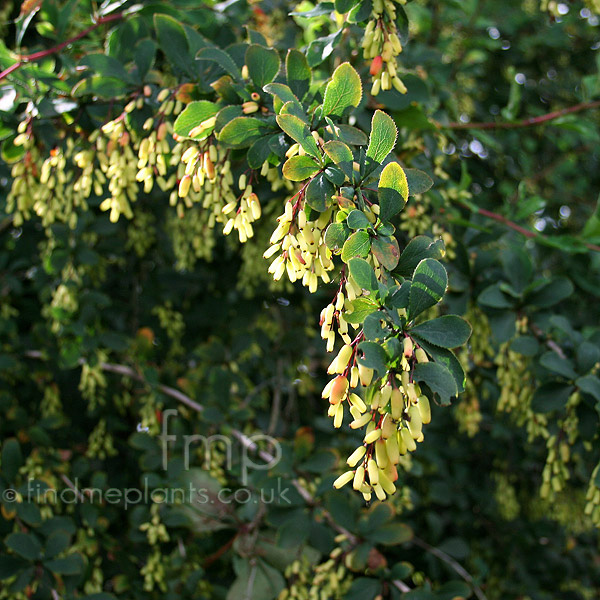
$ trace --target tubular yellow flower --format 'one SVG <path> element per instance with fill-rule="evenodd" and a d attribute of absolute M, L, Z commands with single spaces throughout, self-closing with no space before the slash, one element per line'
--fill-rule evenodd
<path fill-rule="evenodd" d="M 353 471 L 347 471 L 336 479 L 333 484 L 334 489 L 339 489 L 348 483 L 353 479 L 355 475 Z"/>
<path fill-rule="evenodd" d="M 364 456 L 366 452 L 366 446 L 360 446 L 347 458 L 347 463 L 350 467 L 354 467 Z"/>

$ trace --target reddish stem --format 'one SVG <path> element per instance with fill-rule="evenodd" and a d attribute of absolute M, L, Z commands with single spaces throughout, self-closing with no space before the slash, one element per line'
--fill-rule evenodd
<path fill-rule="evenodd" d="M 24 65 L 28 63 L 57 53 L 64 48 L 76 41 L 84 37 L 89 33 L 106 23 L 122 19 L 125 15 L 121 12 L 98 19 L 95 23 L 77 35 L 51 48 L 41 51 L 20 57 L 18 61 L 0 73 L 0 81 Z"/>
<path fill-rule="evenodd" d="M 530 118 L 516 122 L 483 122 L 465 123 L 453 122 L 446 124 L 436 123 L 437 127 L 443 129 L 513 129 L 539 125 L 558 118 L 565 115 L 600 107 L 600 100 L 582 103 L 566 108 L 555 111 L 536 117 Z"/>
<path fill-rule="evenodd" d="M 477 213 L 492 219 L 505 225 L 530 239 L 537 238 L 545 238 L 540 234 L 523 227 L 501 215 L 485 209 L 477 207 L 477 208 L 465 205 L 466 204 L 460 203 L 463 205 Z M 588 248 L 594 251 L 600 252 L 600 246 L 588 242 L 584 242 L 584 245 Z"/>

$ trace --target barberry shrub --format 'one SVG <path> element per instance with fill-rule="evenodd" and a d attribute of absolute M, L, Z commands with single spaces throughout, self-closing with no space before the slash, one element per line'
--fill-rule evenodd
<path fill-rule="evenodd" d="M 597 4 L 516 2 L 503 6 L 480 2 L 368 0 L 289 4 L 285 2 L 82 2 L 47 0 L 5 4 L 0 45 L 1 330 L 0 598 L 74 598 L 380 599 L 389 598 L 591 598 L 600 589 L 600 573 L 592 561 L 600 518 L 598 415 L 600 411 L 600 332 L 595 298 L 600 288 L 597 127 L 600 80 L 594 61 Z"/>

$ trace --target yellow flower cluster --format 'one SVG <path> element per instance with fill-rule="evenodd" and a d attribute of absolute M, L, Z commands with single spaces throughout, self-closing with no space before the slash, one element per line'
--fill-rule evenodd
<path fill-rule="evenodd" d="M 277 218 L 278 224 L 270 239 L 271 247 L 262 255 L 267 259 L 277 255 L 270 265 L 268 271 L 277 282 L 286 271 L 290 282 L 301 281 L 313 294 L 317 289 L 319 277 L 325 283 L 331 281 L 328 272 L 334 268 L 331 251 L 326 245 L 324 239 L 325 229 L 331 218 L 332 210 L 330 209 L 320 214 L 316 221 L 308 221 L 306 214 L 302 207 L 302 196 L 298 194 L 286 203 L 284 213 Z"/>
<path fill-rule="evenodd" d="M 422 394 L 419 385 L 411 380 L 410 373 L 415 362 L 428 362 L 428 357 L 422 348 L 415 349 L 411 337 L 405 337 L 400 373 L 391 373 L 377 382 L 373 382 L 374 371 L 357 363 L 356 343 L 360 340 L 360 336 L 351 344 L 345 344 L 330 365 L 327 372 L 338 375 L 326 385 L 321 396 L 330 400 L 329 414 L 334 420 L 334 427 L 341 427 L 346 403 L 353 420 L 349 426 L 354 429 L 366 428 L 363 443 L 346 460 L 351 469 L 340 476 L 334 483 L 334 488 L 340 488 L 352 480 L 354 489 L 361 492 L 366 501 L 370 501 L 373 492 L 381 502 L 396 491 L 395 481 L 398 477 L 397 467 L 401 456 L 416 449 L 416 444 L 424 439 L 422 427 L 432 419 L 428 397 Z M 365 402 L 354 390 L 360 383 L 366 389 Z"/>
<path fill-rule="evenodd" d="M 406 0 L 373 0 L 371 18 L 366 27 L 362 43 L 363 53 L 366 60 L 372 59 L 370 70 L 373 80 L 371 95 L 376 96 L 380 90 L 386 91 L 394 88 L 403 94 L 407 91 L 405 86 L 397 74 L 397 57 L 403 50 L 398 34 L 396 23 L 396 3 L 405 4 Z"/>

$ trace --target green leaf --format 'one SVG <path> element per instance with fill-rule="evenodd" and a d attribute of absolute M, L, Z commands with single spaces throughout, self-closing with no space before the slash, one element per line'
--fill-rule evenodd
<path fill-rule="evenodd" d="M 573 285 L 570 280 L 565 277 L 557 277 L 543 286 L 538 288 L 533 292 L 527 296 L 528 303 L 541 308 L 547 308 L 556 304 L 567 298 L 573 293 L 574 289 Z"/>
<path fill-rule="evenodd" d="M 573 379 L 577 378 L 577 374 L 574 369 L 571 361 L 565 358 L 560 357 L 555 351 L 548 351 L 541 356 L 539 360 L 540 364 L 547 369 L 568 379 Z"/>
<path fill-rule="evenodd" d="M 397 162 L 392 162 L 385 166 L 380 176 L 378 194 L 380 209 L 379 217 L 382 222 L 387 222 L 392 217 L 402 210 L 408 201 L 409 189 L 406 176 L 401 166 Z"/>
<path fill-rule="evenodd" d="M 277 122 L 282 130 L 305 150 L 305 152 L 320 161 L 321 159 L 321 154 L 307 124 L 295 115 L 287 114 L 279 114 L 276 118 Z"/>
<path fill-rule="evenodd" d="M 292 91 L 300 100 L 306 95 L 309 90 L 311 81 L 311 71 L 304 53 L 294 49 L 288 51 L 286 59 L 286 73 L 288 85 Z"/>
<path fill-rule="evenodd" d="M 410 196 L 421 194 L 429 190 L 433 185 L 433 181 L 428 174 L 420 170 L 412 168 L 407 168 L 405 172 L 408 184 L 409 192 Z"/>
<path fill-rule="evenodd" d="M 77 553 L 75 553 L 63 558 L 59 558 L 43 562 L 45 567 L 54 573 L 62 575 L 78 575 L 83 571 L 84 565 L 83 558 Z"/>
<path fill-rule="evenodd" d="M 334 5 L 335 5 L 335 9 L 338 13 L 343 14 L 349 11 L 357 4 L 359 0 L 335 0 Z"/>
<path fill-rule="evenodd" d="M 484 289 L 477 298 L 477 302 L 481 305 L 493 308 L 512 308 L 514 305 L 514 301 L 502 292 L 500 288 L 500 284 L 496 283 Z"/>
<path fill-rule="evenodd" d="M 434 241 L 428 237 L 420 235 L 412 239 L 407 245 L 401 255 L 395 271 L 402 276 L 408 276 L 412 274 L 414 270 L 421 260 L 428 258 L 441 259 L 445 253 L 444 242 L 440 239 Z"/>
<path fill-rule="evenodd" d="M 331 203 L 331 198 L 335 192 L 335 188 L 323 174 L 320 174 L 312 179 L 307 188 L 305 194 L 305 201 L 310 207 L 319 212 L 324 212 Z M 342 240 L 340 239 L 339 247 L 341 248 L 346 238 L 345 234 Z"/>
<path fill-rule="evenodd" d="M 460 317 L 455 315 L 446 315 L 441 317 L 424 322 L 410 329 L 410 333 L 415 337 L 445 348 L 455 348 L 461 346 L 466 343 L 470 336 L 472 331 L 471 327 L 467 321 Z"/>
<path fill-rule="evenodd" d="M 204 121 L 216 115 L 220 108 L 217 104 L 206 100 L 190 102 L 183 111 L 179 115 L 175 121 L 174 126 L 174 133 L 182 137 L 189 137 L 190 130 L 199 125 Z M 206 129 L 202 132 L 191 139 L 202 140 L 209 136 L 213 132 L 214 126 Z"/>
<path fill-rule="evenodd" d="M 576 357 L 578 368 L 580 371 L 584 373 L 592 369 L 597 362 L 600 362 L 600 350 L 597 345 L 586 341 L 578 345 L 576 353 Z"/>
<path fill-rule="evenodd" d="M 336 139 L 350 145 L 365 145 L 369 142 L 367 136 L 360 130 L 349 125 L 339 124 L 334 127 L 334 133 L 330 133 L 326 128 L 324 135 L 325 139 L 331 138 Z"/>
<path fill-rule="evenodd" d="M 365 229 L 371 227 L 372 225 L 366 215 L 360 210 L 354 209 L 348 214 L 347 221 L 348 227 L 351 229 Z"/>
<path fill-rule="evenodd" d="M 533 411 L 539 413 L 546 413 L 562 409 L 566 404 L 569 397 L 575 388 L 567 384 L 556 382 L 550 382 L 544 384 L 535 390 L 531 404 Z"/>
<path fill-rule="evenodd" d="M 372 239 L 371 250 L 381 265 L 390 272 L 397 267 L 400 255 L 398 243 L 394 237 L 382 236 L 378 236 Z"/>
<path fill-rule="evenodd" d="M 367 534 L 367 539 L 375 543 L 391 546 L 396 546 L 407 542 L 411 540 L 413 536 L 413 532 L 410 527 L 409 527 L 403 523 L 392 522 L 387 524 L 372 531 Z"/>
<path fill-rule="evenodd" d="M 250 77 L 256 86 L 262 90 L 263 86 L 273 81 L 277 75 L 281 62 L 277 50 L 270 48 L 266 48 L 257 44 L 251 44 L 246 51 L 245 60 Z"/>
<path fill-rule="evenodd" d="M 464 392 L 466 383 L 466 376 L 463 368 L 460 362 L 452 351 L 429 343 L 423 340 L 419 340 L 420 345 L 435 362 L 440 364 L 447 368 L 454 378 L 459 393 Z"/>
<path fill-rule="evenodd" d="M 242 148 L 250 146 L 254 141 L 268 133 L 269 129 L 266 123 L 258 119 L 251 117 L 236 117 L 223 127 L 218 137 L 221 143 L 234 148 Z"/>
<path fill-rule="evenodd" d="M 363 577 L 359 577 L 354 579 L 350 588 L 343 597 L 343 600 L 363 600 L 378 597 L 381 592 L 382 584 L 378 579 Z"/>
<path fill-rule="evenodd" d="M 393 149 L 396 143 L 397 131 L 394 121 L 385 113 L 376 109 L 372 119 L 371 130 L 367 152 L 367 157 L 375 164 L 371 166 L 371 170 L 380 165 Z"/>
<path fill-rule="evenodd" d="M 358 347 L 363 353 L 363 357 L 358 359 L 359 363 L 368 368 L 374 369 L 379 377 L 383 376 L 387 370 L 387 355 L 384 349 L 380 344 L 373 342 L 361 342 Z"/>
<path fill-rule="evenodd" d="M 425 383 L 433 392 L 439 395 L 440 399 L 440 403 L 444 406 L 449 404 L 451 398 L 458 395 L 458 388 L 455 379 L 449 370 L 443 365 L 434 362 L 418 363 L 415 367 L 413 373 L 413 380 Z"/>
<path fill-rule="evenodd" d="M 437 260 L 428 258 L 421 261 L 417 266 L 413 274 L 410 292 L 408 312 L 412 320 L 421 313 L 439 302 L 444 295 L 448 282 L 446 270 Z"/>
<path fill-rule="evenodd" d="M 300 113 L 306 122 L 306 116 L 303 112 L 302 106 L 298 99 L 287 85 L 279 83 L 270 83 L 262 87 L 264 91 L 276 97 L 282 106 L 287 103 L 291 102 L 297 107 L 296 116 L 300 117 Z M 276 112 L 280 112 L 278 109 Z"/>
<path fill-rule="evenodd" d="M 356 71 L 350 64 L 346 62 L 338 66 L 334 72 L 331 80 L 327 85 L 324 96 L 323 105 L 323 115 L 334 115 L 340 117 L 344 115 L 345 110 L 351 107 L 357 107 L 360 103 L 362 96 L 362 85 L 360 77 Z"/>
<path fill-rule="evenodd" d="M 327 155 L 333 162 L 336 165 L 341 169 L 350 180 L 352 180 L 353 174 L 353 162 L 354 158 L 352 152 L 348 146 L 342 142 L 334 140 L 326 142 L 323 149 Z"/>
<path fill-rule="evenodd" d="M 577 379 L 575 383 L 578 388 L 585 393 L 589 394 L 595 398 L 596 400 L 600 402 L 600 380 L 597 376 L 593 375 L 587 375 Z"/>
<path fill-rule="evenodd" d="M 535 337 L 531 336 L 523 335 L 525 336 L 519 336 L 513 339 L 510 344 L 510 349 L 515 352 L 516 352 L 525 356 L 535 356 L 539 348 L 539 344 Z"/>
<path fill-rule="evenodd" d="M 253 169 L 259 169 L 269 157 L 271 153 L 270 143 L 271 141 L 271 137 L 261 137 L 252 144 L 248 150 L 247 157 L 248 166 Z"/>
<path fill-rule="evenodd" d="M 2 449 L 1 460 L 2 473 L 9 482 L 13 482 L 17 475 L 19 470 L 23 464 L 23 458 L 19 442 L 16 438 L 9 438 L 4 441 Z"/>
<path fill-rule="evenodd" d="M 378 310 L 378 305 L 366 297 L 359 297 L 352 301 L 352 313 L 345 312 L 343 316 L 346 322 L 354 324 L 359 324 L 363 322 L 367 316 L 377 310 Z M 360 259 L 351 259 L 354 260 L 362 260 Z"/>
<path fill-rule="evenodd" d="M 313 40 L 309 45 L 307 51 L 307 61 L 309 66 L 314 68 L 331 55 L 341 39 L 343 28 L 340 28 L 339 30 L 329 35 Z"/>
<path fill-rule="evenodd" d="M 85 56 L 78 63 L 80 67 L 89 69 L 93 75 L 99 75 L 105 77 L 111 77 L 133 84 L 135 82 L 119 60 L 102 53 L 93 53 Z"/>
<path fill-rule="evenodd" d="M 365 231 L 356 231 L 347 239 L 343 246 L 341 256 L 343 261 L 347 263 L 352 258 L 357 256 L 360 257 L 365 257 L 368 255 L 370 248 L 370 235 Z"/>
<path fill-rule="evenodd" d="M 55 531 L 47 539 L 45 548 L 44 557 L 47 559 L 51 559 L 61 553 L 68 548 L 70 544 L 71 537 L 66 531 Z"/>
<path fill-rule="evenodd" d="M 231 76 L 235 80 L 242 80 L 242 76 L 240 71 L 236 64 L 228 53 L 216 47 L 206 47 L 208 48 L 203 48 L 196 54 L 196 60 L 203 61 L 208 61 L 215 62 Z"/>
<path fill-rule="evenodd" d="M 37 538 L 32 533 L 19 533 L 12 533 L 5 538 L 4 542 L 7 547 L 23 558 L 32 561 L 41 559 L 42 547 Z"/>
<path fill-rule="evenodd" d="M 339 253 L 348 237 L 349 231 L 345 225 L 340 223 L 331 223 L 326 230 L 324 240 L 327 247 L 335 253 Z"/>
<path fill-rule="evenodd" d="M 155 14 L 153 18 L 159 44 L 160 48 L 174 68 L 186 71 L 189 75 L 195 75 L 194 70 L 194 62 L 190 52 L 188 40 L 183 27 L 175 18 L 162 14 Z"/>
<path fill-rule="evenodd" d="M 111 99 L 125 95 L 129 92 L 130 86 L 121 80 L 113 77 L 106 77 L 100 75 L 96 75 L 79 81 L 73 88 L 71 92 L 72 96 L 81 97 L 87 95 L 93 95 L 105 99 Z"/>
<path fill-rule="evenodd" d="M 284 177 L 292 181 L 303 181 L 311 177 L 319 171 L 319 167 L 311 157 L 306 155 L 302 155 L 300 156 L 294 156 L 288 159 L 284 164 L 282 169 Z"/>
<path fill-rule="evenodd" d="M 7 579 L 14 576 L 22 569 L 29 564 L 21 558 L 13 556 L 7 555 L 2 555 L 0 558 L 0 581 Z"/>
<path fill-rule="evenodd" d="M 359 287 L 372 293 L 378 289 L 378 284 L 374 270 L 368 262 L 361 258 L 351 258 L 348 262 L 350 273 Z"/>

